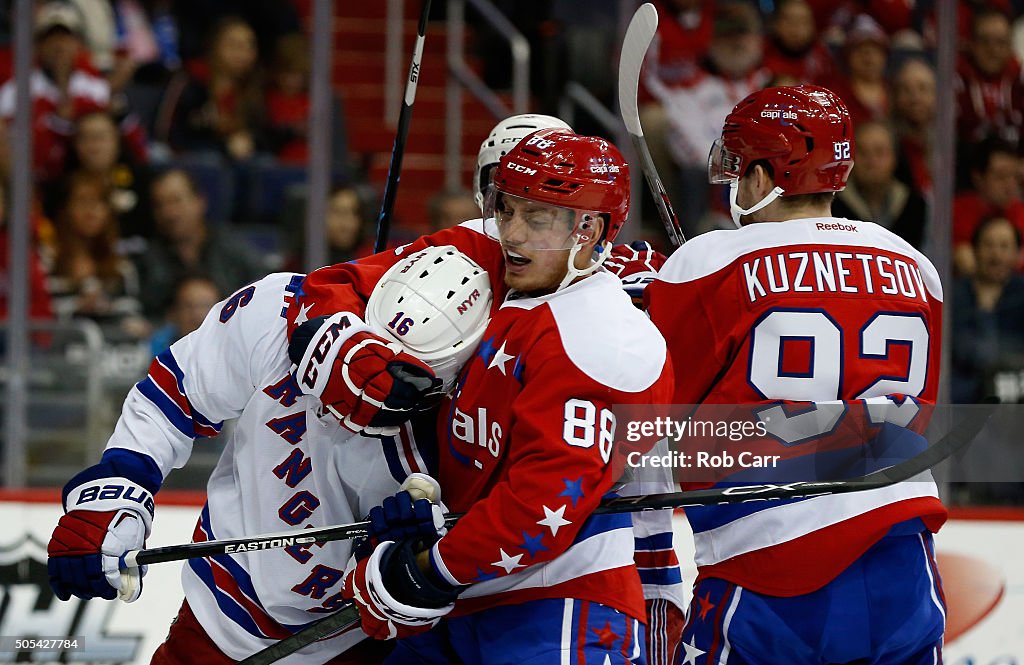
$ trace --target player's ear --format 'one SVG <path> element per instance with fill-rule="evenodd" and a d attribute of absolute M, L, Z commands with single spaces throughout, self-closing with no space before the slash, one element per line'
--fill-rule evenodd
<path fill-rule="evenodd" d="M 602 237 L 603 239 L 606 222 L 604 215 L 594 212 L 587 212 L 582 214 L 580 221 L 577 226 L 577 236 L 581 245 L 588 250 L 592 250 Z"/>
<path fill-rule="evenodd" d="M 749 173 L 751 177 L 753 188 L 758 200 L 760 200 L 770 192 L 775 186 L 774 180 L 768 168 L 762 163 L 757 163 L 752 166 Z"/>

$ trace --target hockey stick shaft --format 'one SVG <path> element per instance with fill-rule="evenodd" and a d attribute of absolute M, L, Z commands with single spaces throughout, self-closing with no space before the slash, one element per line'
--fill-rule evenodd
<path fill-rule="evenodd" d="M 316 641 L 337 633 L 345 631 L 359 623 L 358 609 L 350 599 L 342 609 L 311 624 L 290 636 L 240 661 L 238 665 L 269 665 L 291 654 Z"/>
<path fill-rule="evenodd" d="M 639 115 L 638 100 L 639 83 L 643 62 L 658 27 L 658 14 L 653 4 L 645 2 L 634 14 L 626 31 L 620 55 L 618 89 L 620 113 L 640 162 L 641 168 L 655 201 L 659 216 L 672 243 L 678 248 L 685 240 L 685 236 L 654 163 L 644 137 Z"/>
<path fill-rule="evenodd" d="M 788 499 L 877 489 L 908 480 L 926 471 L 953 454 L 966 448 L 981 430 L 991 415 L 992 409 L 979 409 L 970 412 L 939 441 L 921 453 L 905 461 L 852 480 L 825 482 L 797 482 L 780 485 L 766 484 L 614 498 L 605 502 L 593 512 L 600 514 L 643 511 L 752 501 Z M 348 606 L 266 649 L 242 661 L 242 665 L 267 665 L 323 637 L 349 628 L 358 622 L 358 610 L 348 600 Z M 451 526 L 460 515 L 448 515 L 447 525 Z"/>
<path fill-rule="evenodd" d="M 594 514 L 616 513 L 740 503 L 752 501 L 789 499 L 876 489 L 907 480 L 929 469 L 959 450 L 965 448 L 981 429 L 992 413 L 992 407 L 978 408 L 966 412 L 944 437 L 917 455 L 891 466 L 857 478 L 833 481 L 799 481 L 781 484 L 742 485 L 608 499 L 595 509 Z M 277 549 L 299 544 L 323 543 L 366 536 L 369 525 L 368 520 L 350 524 L 309 529 L 244 538 L 210 541 L 131 551 L 124 556 L 127 567 L 202 557 L 269 549 Z M 447 514 L 446 525 L 451 528 L 462 514 Z"/>
<path fill-rule="evenodd" d="M 425 41 L 425 34 L 431 0 L 423 0 L 418 26 L 417 35 L 404 94 L 395 140 L 393 147 L 380 211 L 377 223 L 377 232 L 374 245 L 374 253 L 382 252 L 386 248 L 390 230 L 390 223 L 399 184 L 402 163 L 410 125 L 417 86 L 421 71 L 422 54 Z"/>

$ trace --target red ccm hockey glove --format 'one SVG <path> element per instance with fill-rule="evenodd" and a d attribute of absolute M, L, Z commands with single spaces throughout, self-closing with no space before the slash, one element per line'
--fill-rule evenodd
<path fill-rule="evenodd" d="M 352 313 L 343 312 L 328 316 L 317 317 L 299 325 L 293 333 L 289 347 L 289 357 L 297 365 L 296 380 L 304 393 L 316 396 L 328 411 L 337 417 L 345 427 L 355 432 L 375 436 L 388 436 L 397 434 L 400 425 L 409 419 L 414 412 L 436 404 L 442 396 L 441 381 L 425 363 L 403 350 L 399 344 L 387 341 L 374 333 L 368 325 Z"/>

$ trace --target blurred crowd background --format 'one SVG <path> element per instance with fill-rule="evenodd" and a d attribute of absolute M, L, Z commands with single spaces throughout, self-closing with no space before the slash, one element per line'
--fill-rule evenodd
<path fill-rule="evenodd" d="M 48 0 L 35 3 L 32 97 L 31 313 L 34 362 L 30 388 L 31 484 L 61 484 L 68 475 L 53 459 L 101 448 L 129 387 L 143 375 L 151 357 L 198 326 L 211 305 L 271 270 L 308 270 L 302 251 L 309 151 L 312 0 Z M 959 57 L 952 81 L 935 77 L 936 2 L 923 0 L 655 0 L 661 21 L 642 79 L 641 116 L 649 146 L 688 236 L 730 226 L 726 191 L 706 183 L 706 157 L 728 111 L 749 93 L 768 85 L 814 83 L 832 88 L 846 100 L 855 122 L 856 160 L 849 185 L 835 200 L 834 215 L 878 222 L 930 255 L 937 249 L 930 226 L 937 86 L 953 86 L 956 108 L 956 193 L 953 208 L 953 284 L 947 285 L 947 314 L 952 320 L 951 400 L 969 404 L 993 393 L 1010 402 L 1024 401 L 1024 276 L 1022 179 L 1024 175 L 1024 1 L 958 1 Z M 335 2 L 331 166 L 324 241 L 330 263 L 369 254 L 393 129 L 384 122 L 381 101 L 386 3 L 353 3 Z M 620 0 L 490 0 L 529 41 L 531 111 L 559 115 L 568 82 L 580 83 L 594 98 L 613 110 L 622 24 L 638 3 Z M 463 125 L 463 182 L 454 188 L 438 178 L 443 124 L 445 2 L 434 2 L 421 89 L 392 234 L 393 244 L 480 215 L 469 190 L 476 149 L 497 118 L 469 114 Z M 0 226 L 9 218 L 10 120 L 15 112 L 12 2 L 0 4 Z M 466 57 L 486 85 L 507 97 L 513 68 L 507 47 L 489 24 L 467 13 Z M 669 250 L 650 205 L 631 232 Z M 969 500 L 1024 503 L 1024 485 L 992 492 L 964 490 Z M 590 114 L 570 119 L 577 131 L 615 137 Z M 402 33 L 408 43 L 420 2 L 407 2 Z M 7 231 L 0 235 L 0 271 L 7 274 Z M 194 478 L 181 475 L 181 485 L 202 486 L 202 463 Z M 6 317 L 6 287 L 0 289 L 0 311 Z"/>

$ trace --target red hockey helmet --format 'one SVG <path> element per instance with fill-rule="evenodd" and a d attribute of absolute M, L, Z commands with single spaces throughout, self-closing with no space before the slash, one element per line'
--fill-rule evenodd
<path fill-rule="evenodd" d="M 625 221 L 629 210 L 630 185 L 628 164 L 616 147 L 602 138 L 579 135 L 567 130 L 550 128 L 536 131 L 526 136 L 501 159 L 494 175 L 493 182 L 496 191 L 550 205 L 578 210 L 599 212 L 608 216 L 605 241 L 612 243 Z"/>
<path fill-rule="evenodd" d="M 771 165 L 775 183 L 787 195 L 843 191 L 854 162 L 852 122 L 847 107 L 835 93 L 821 86 L 802 85 L 769 88 L 753 93 L 740 102 L 726 118 L 721 138 L 716 142 L 709 156 L 709 178 L 712 183 L 727 183 L 739 179 L 755 161 L 764 161 Z"/>

